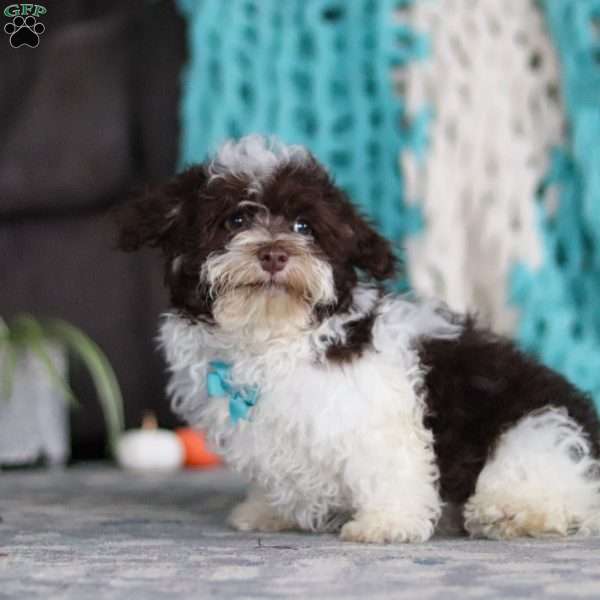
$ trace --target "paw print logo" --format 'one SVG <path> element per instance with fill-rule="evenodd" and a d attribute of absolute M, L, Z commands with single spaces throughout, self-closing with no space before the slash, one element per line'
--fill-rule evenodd
<path fill-rule="evenodd" d="M 13 48 L 17 48 L 25 45 L 34 48 L 38 46 L 39 42 L 39 36 L 43 34 L 45 30 L 45 26 L 39 21 L 32 14 L 24 18 L 21 16 L 16 16 L 8 23 L 4 26 L 4 30 L 10 37 L 10 43 Z"/>

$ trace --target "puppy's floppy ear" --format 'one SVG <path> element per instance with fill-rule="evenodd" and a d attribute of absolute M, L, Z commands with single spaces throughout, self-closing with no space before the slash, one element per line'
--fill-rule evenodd
<path fill-rule="evenodd" d="M 391 278 L 395 275 L 397 264 L 391 245 L 384 237 L 380 235 L 368 221 L 355 212 L 351 225 L 354 235 L 354 246 L 352 259 L 355 266 L 368 274 L 373 278 L 377 280 L 383 280 Z"/>
<path fill-rule="evenodd" d="M 125 204 L 117 209 L 115 217 L 118 228 L 117 246 L 121 249 L 128 252 L 137 250 L 144 246 L 160 247 L 166 250 L 171 241 L 175 239 L 177 225 L 181 220 L 185 202 L 191 198 L 197 197 L 200 189 L 206 182 L 206 172 L 202 166 L 192 168 L 183 172 L 164 184 L 147 189 L 141 193 L 133 194 Z"/>
<path fill-rule="evenodd" d="M 181 209 L 182 200 L 168 195 L 164 186 L 158 186 L 132 196 L 127 203 L 116 211 L 116 219 L 118 227 L 117 245 L 122 250 L 129 252 L 137 250 L 144 246 L 163 246 L 175 225 L 178 214 Z"/>
<path fill-rule="evenodd" d="M 345 192 L 338 186 L 326 172 L 323 177 L 325 178 L 324 187 L 326 191 L 324 197 L 328 202 L 336 207 L 337 214 L 343 225 L 336 224 L 334 235 L 338 236 L 350 243 L 349 259 L 353 267 L 360 269 L 374 279 L 381 281 L 392 278 L 396 274 L 397 261 L 389 241 L 379 234 L 369 220 L 362 216 Z"/>

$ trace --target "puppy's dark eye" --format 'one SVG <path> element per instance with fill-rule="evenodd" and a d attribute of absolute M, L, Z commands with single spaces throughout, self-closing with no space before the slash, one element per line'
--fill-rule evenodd
<path fill-rule="evenodd" d="M 293 224 L 292 228 L 294 232 L 303 235 L 311 235 L 312 231 L 309 225 L 306 220 L 302 219 L 297 219 Z"/>
<path fill-rule="evenodd" d="M 243 212 L 235 213 L 226 219 L 225 224 L 228 229 L 232 231 L 242 229 L 247 223 L 247 216 Z"/>

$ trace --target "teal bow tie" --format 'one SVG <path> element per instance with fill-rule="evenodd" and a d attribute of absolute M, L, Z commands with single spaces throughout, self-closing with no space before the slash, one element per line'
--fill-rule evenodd
<path fill-rule="evenodd" d="M 216 397 L 227 397 L 229 401 L 229 405 L 230 419 L 234 424 L 241 419 L 248 419 L 248 415 L 250 408 L 254 406 L 258 399 L 258 389 L 249 387 L 236 387 L 231 384 L 231 373 L 232 365 L 221 361 L 210 361 L 207 377 L 207 389 L 209 398 Z"/>

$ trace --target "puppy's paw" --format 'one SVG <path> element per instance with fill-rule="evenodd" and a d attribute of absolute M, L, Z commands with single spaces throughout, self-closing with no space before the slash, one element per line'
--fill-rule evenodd
<path fill-rule="evenodd" d="M 358 514 L 354 520 L 347 522 L 342 528 L 340 536 L 342 540 L 363 543 L 377 543 L 422 542 L 428 540 L 433 533 L 434 525 L 430 519 L 416 518 L 411 520 L 402 515 L 396 515 L 380 512 Z"/>
<path fill-rule="evenodd" d="M 466 530 L 473 537 L 479 537 L 498 540 L 505 540 L 520 537 L 566 536 L 569 532 L 569 524 L 566 511 L 559 507 L 547 508 L 533 507 L 524 502 L 512 501 L 501 503 L 495 503 L 490 499 L 485 500 L 477 496 L 467 503 L 464 513 Z"/>
<path fill-rule="evenodd" d="M 228 518 L 228 522 L 230 526 L 239 531 L 277 532 L 294 528 L 294 523 L 285 519 L 275 512 L 269 505 L 265 503 L 248 500 L 241 503 L 235 507 Z"/>

